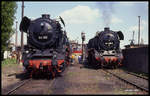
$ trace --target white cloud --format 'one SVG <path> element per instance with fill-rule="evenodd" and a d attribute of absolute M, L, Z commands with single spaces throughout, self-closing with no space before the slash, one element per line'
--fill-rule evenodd
<path fill-rule="evenodd" d="M 112 16 L 111 23 L 123 23 L 123 20 L 114 16 Z"/>
<path fill-rule="evenodd" d="M 92 23 L 95 21 L 96 21 L 96 19 L 100 17 L 100 13 L 98 9 L 91 9 L 90 7 L 86 6 L 81 6 L 79 5 L 69 10 L 67 10 L 61 13 L 60 16 L 62 16 L 62 17 L 66 22 L 67 23 L 78 24 L 89 23 L 87 24 Z"/>

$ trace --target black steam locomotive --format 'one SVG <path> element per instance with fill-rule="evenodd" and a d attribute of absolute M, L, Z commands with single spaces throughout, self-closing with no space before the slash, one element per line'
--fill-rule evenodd
<path fill-rule="evenodd" d="M 87 58 L 88 62 L 88 65 L 90 65 L 97 68 L 106 67 L 117 68 L 117 67 L 122 65 L 122 61 L 123 57 L 120 47 L 120 40 L 123 40 L 124 38 L 124 36 L 122 32 L 120 31 L 114 32 L 116 31 L 109 30 L 109 28 L 107 27 L 103 29 L 105 30 L 104 31 L 98 32 L 97 32 L 95 37 L 89 40 L 88 45 L 87 43 L 88 54 Z"/>
<path fill-rule="evenodd" d="M 20 31 L 27 33 L 27 44 L 28 45 L 24 46 L 24 50 L 22 54 L 22 59 L 23 65 L 32 78 L 32 76 L 38 76 L 39 74 L 43 74 L 49 77 L 54 77 L 64 71 L 67 65 L 69 65 L 70 46 L 66 33 L 66 31 L 62 29 L 61 25 L 58 20 L 52 19 L 51 20 L 50 15 L 46 14 L 43 14 L 42 17 L 38 18 L 34 20 L 30 20 L 28 17 L 24 17 L 21 22 L 20 25 Z M 60 20 L 64 26 L 65 28 L 65 24 L 62 18 L 60 16 Z"/>

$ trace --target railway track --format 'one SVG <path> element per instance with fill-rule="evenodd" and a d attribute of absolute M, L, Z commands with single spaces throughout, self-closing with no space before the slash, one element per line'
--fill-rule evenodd
<path fill-rule="evenodd" d="M 23 81 L 18 82 L 15 84 L 11 86 L 6 87 L 8 88 L 2 89 L 4 90 L 3 93 L 5 95 L 10 95 L 14 94 L 12 95 L 16 94 L 14 95 L 21 94 L 26 94 L 24 95 L 33 94 L 49 94 L 49 90 L 50 92 L 49 88 L 55 83 L 56 83 L 56 82 L 59 77 L 58 75 L 58 77 L 48 80 L 42 79 L 36 80 L 35 78 L 35 80 L 31 78 L 29 79 L 27 79 Z M 65 74 L 67 70 L 66 70 L 60 75 L 64 75 Z M 29 87 L 28 88 L 28 89 L 25 88 Z"/>
<path fill-rule="evenodd" d="M 148 80 L 148 77 L 142 76 L 136 74 L 131 72 L 125 71 L 127 73 L 135 76 L 143 79 Z"/>
<path fill-rule="evenodd" d="M 116 74 L 108 70 L 104 69 L 103 70 L 103 71 L 110 74 L 114 76 L 122 81 L 126 82 L 127 83 L 136 87 L 136 88 L 146 92 L 149 92 L 149 89 L 145 87 L 141 86 L 134 82 L 129 81 L 128 79 L 124 78 L 123 77 Z M 138 77 L 141 78 L 143 77 Z M 134 74 L 134 76 L 135 76 L 135 75 Z"/>
<path fill-rule="evenodd" d="M 42 90 L 49 89 L 47 88 L 52 86 L 52 84 L 57 80 L 55 78 L 49 81 L 50 80 L 46 81 L 48 80 L 45 81 L 41 80 L 43 81 L 39 80 L 33 80 L 32 78 L 27 80 L 20 82 L 22 83 L 18 82 L 20 83 L 16 84 L 16 86 L 13 86 L 13 88 L 6 89 L 9 90 L 3 93 L 6 95 L 8 95 L 17 94 L 15 95 L 19 94 L 23 94 L 21 95 L 25 94 L 27 95 L 30 94 L 44 94 L 42 93 L 44 91 Z M 24 88 L 27 87 L 27 85 L 29 89 L 32 90 L 34 91 L 32 92 L 33 91 L 29 91 Z M 40 87 L 35 87 L 36 85 L 38 86 L 42 86 Z M 40 91 L 42 92 L 38 92 L 39 91 Z M 25 92 L 27 91 L 27 93 Z M 39 85 L 40 84 L 42 85 Z M 48 90 L 47 91 L 48 93 Z"/>
<path fill-rule="evenodd" d="M 8 91 L 3 94 L 8 95 L 9 95 L 13 93 L 15 91 L 20 88 L 27 83 L 33 79 L 29 79 L 27 80 L 21 81 L 17 83 L 17 85 L 16 85 L 12 88 L 8 90 Z M 20 82 L 21 82 L 22 83 L 20 83 Z M 18 83 L 19 83 L 19 84 L 18 84 Z"/>

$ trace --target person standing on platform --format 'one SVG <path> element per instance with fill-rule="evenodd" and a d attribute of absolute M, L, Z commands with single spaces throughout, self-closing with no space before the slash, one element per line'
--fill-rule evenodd
<path fill-rule="evenodd" d="M 71 57 L 72 59 L 72 64 L 76 63 L 75 62 L 75 55 L 73 53 Z"/>

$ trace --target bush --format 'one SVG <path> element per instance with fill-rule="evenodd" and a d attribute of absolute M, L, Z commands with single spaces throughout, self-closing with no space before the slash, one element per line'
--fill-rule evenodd
<path fill-rule="evenodd" d="M 2 66 L 7 66 L 5 65 L 9 66 L 7 65 L 12 65 L 16 64 L 16 59 L 12 58 L 14 59 L 7 58 L 9 59 L 4 59 L 2 62 Z"/>

